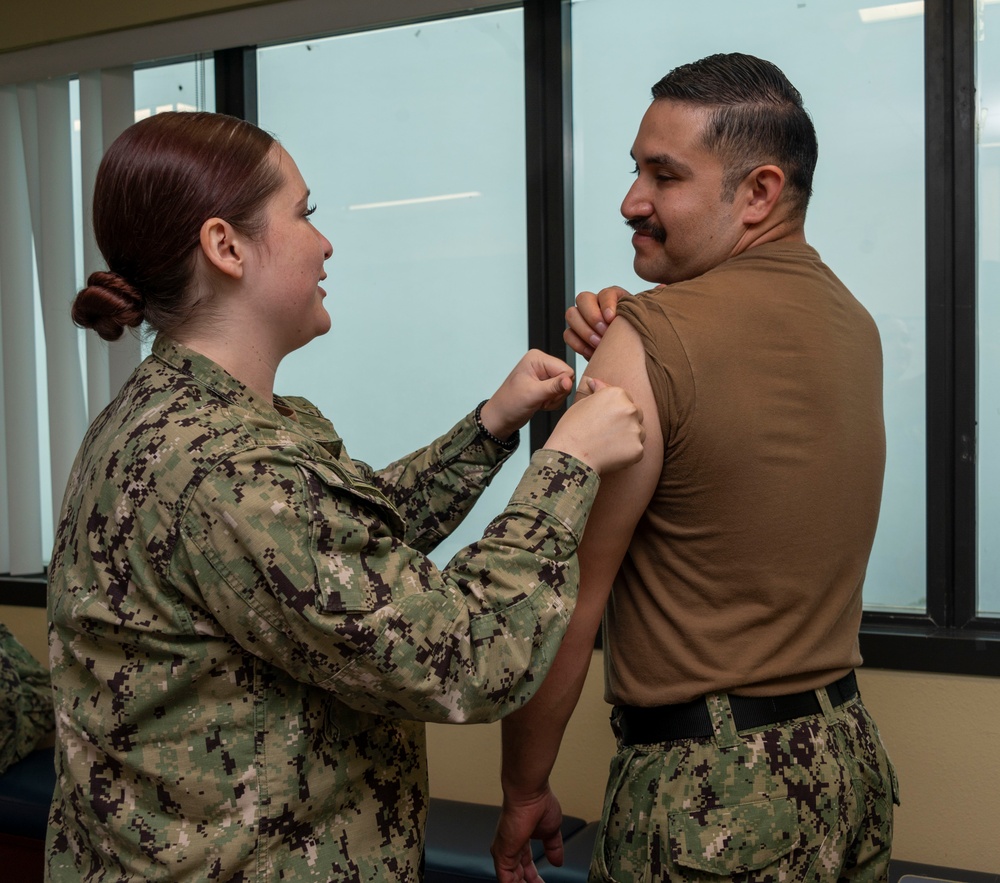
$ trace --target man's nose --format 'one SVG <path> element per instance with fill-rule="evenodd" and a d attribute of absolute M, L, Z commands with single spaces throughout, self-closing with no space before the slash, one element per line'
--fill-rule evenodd
<path fill-rule="evenodd" d="M 635 217 L 648 217 L 652 212 L 652 207 L 649 201 L 645 197 L 639 180 L 635 180 L 627 192 L 620 207 L 620 211 L 623 217 L 627 219 Z"/>

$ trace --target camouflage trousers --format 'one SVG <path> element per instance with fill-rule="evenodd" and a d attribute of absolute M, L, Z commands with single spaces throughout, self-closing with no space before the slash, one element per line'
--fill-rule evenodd
<path fill-rule="evenodd" d="M 896 776 L 875 725 L 858 696 L 834 710 L 825 690 L 818 690 L 822 713 L 788 722 L 768 729 L 736 732 L 728 699 L 723 693 L 706 697 L 715 732 L 712 737 L 656 744 L 623 746 L 619 734 L 618 752 L 612 760 L 601 825 L 590 868 L 590 883 L 646 883 L 652 881 L 771 883 L 846 881 L 865 883 L 887 880 L 892 834 L 894 804 L 898 804 Z"/>

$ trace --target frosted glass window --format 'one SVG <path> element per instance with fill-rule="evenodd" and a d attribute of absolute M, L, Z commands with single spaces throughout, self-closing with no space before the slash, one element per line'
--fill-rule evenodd
<path fill-rule="evenodd" d="M 527 339 L 525 217 L 523 21 L 518 9 L 263 48 L 258 54 L 259 122 L 277 136 L 299 166 L 318 208 L 312 219 L 335 247 L 325 286 L 332 331 L 285 359 L 277 375 L 276 392 L 307 396 L 334 422 L 352 456 L 379 467 L 436 438 L 491 394 L 525 351 Z M 456 535 L 444 542 L 433 558 L 443 565 L 459 547 L 477 539 L 490 519 L 502 509 L 527 463 L 527 431 L 521 447 Z"/>
<path fill-rule="evenodd" d="M 134 74 L 136 121 L 163 111 L 215 111 L 214 61 L 209 57 L 137 69 Z"/>
<path fill-rule="evenodd" d="M 1000 511 L 1000 386 L 997 381 L 1000 376 L 1000 54 L 997 50 L 1000 42 L 1000 4 L 980 5 L 979 42 L 977 46 L 977 91 L 979 106 L 978 149 L 978 295 L 979 457 L 978 498 L 979 550 L 978 613 L 985 616 L 1000 616 Z"/>
<path fill-rule="evenodd" d="M 139 69 L 132 74 L 135 93 L 135 117 L 137 121 L 158 112 L 199 110 L 214 111 L 214 66 L 211 58 L 189 60 Z M 79 83 L 74 79 L 70 84 L 70 109 L 73 122 L 72 155 L 73 170 L 74 214 L 77 219 L 82 219 L 83 208 L 82 203 L 81 167 L 79 128 L 80 124 Z M 77 267 L 78 285 L 82 288 L 86 277 L 97 268 L 83 266 L 82 245 L 78 235 L 77 252 Z M 78 220 L 78 234 L 81 228 Z"/>
<path fill-rule="evenodd" d="M 865 587 L 866 607 L 885 610 L 924 611 L 926 591 L 924 280 L 924 123 L 922 14 L 865 22 L 857 4 L 836 0 L 822 3 L 728 0 L 703 5 L 671 0 L 578 0 L 572 4 L 576 286 L 581 290 L 617 284 L 635 292 L 651 287 L 633 274 L 630 232 L 623 224 L 618 208 L 632 180 L 629 152 L 653 84 L 672 68 L 717 52 L 743 51 L 774 61 L 800 90 L 817 129 L 820 154 L 806 226 L 807 239 L 873 315 L 881 331 L 885 360 L 885 394 L 888 452 L 882 513 Z"/>
<path fill-rule="evenodd" d="M 211 60 L 190 60 L 141 69 L 134 73 L 136 120 L 166 110 L 214 110 L 214 70 Z M 80 130 L 80 97 L 79 82 L 75 79 L 69 82 L 69 114 L 72 193 L 75 234 L 75 266 L 76 288 L 82 288 L 88 275 L 99 267 L 84 267 L 82 239 L 83 214 Z M 51 552 L 55 511 L 52 501 L 51 475 L 48 466 L 50 457 L 48 401 L 46 395 L 39 395 L 39 456 L 45 467 L 41 471 L 42 529 L 43 558 L 47 562 Z M 38 365 L 39 389 L 44 390 L 46 386 L 45 345 L 40 303 L 36 289 L 36 352 Z M 80 344 L 81 373 L 85 376 L 86 371 L 83 341 L 86 333 L 81 330 L 78 337 Z M 143 355 L 151 348 L 151 340 L 143 339 Z M 64 321 L 71 322 L 68 308 Z"/>
<path fill-rule="evenodd" d="M 135 117 L 136 121 L 161 112 L 176 111 L 182 112 L 215 110 L 215 93 L 214 62 L 210 57 L 136 69 L 133 79 L 135 94 Z M 153 338 L 150 334 L 141 338 L 141 354 L 144 358 L 151 351 Z"/>

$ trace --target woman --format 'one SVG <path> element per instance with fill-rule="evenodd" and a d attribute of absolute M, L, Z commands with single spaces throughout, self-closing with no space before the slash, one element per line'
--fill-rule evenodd
<path fill-rule="evenodd" d="M 330 328 L 320 284 L 332 246 L 309 222 L 308 189 L 291 158 L 269 135 L 232 117 L 201 113 L 156 115 L 127 129 L 103 159 L 95 185 L 94 230 L 110 272 L 93 274 L 74 304 L 74 320 L 110 339 L 143 321 L 159 332 L 151 353 L 89 430 L 70 478 L 50 569 L 51 657 L 58 731 L 57 782 L 47 847 L 49 880 L 418 880 L 428 797 L 423 722 L 493 720 L 525 702 L 548 668 L 573 604 L 577 580 L 575 552 L 601 473 L 626 465 L 641 457 L 641 419 L 627 395 L 606 386 L 567 412 L 484 537 L 439 571 L 425 556 L 462 518 L 516 443 L 516 432 L 538 408 L 561 402 L 572 383 L 569 366 L 539 352 L 528 353 L 493 396 L 437 441 L 379 472 L 349 458 L 332 425 L 305 400 L 273 395 L 274 374 L 283 356 Z"/>

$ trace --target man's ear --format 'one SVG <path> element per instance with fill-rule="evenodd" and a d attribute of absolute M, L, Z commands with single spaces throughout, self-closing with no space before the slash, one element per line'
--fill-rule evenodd
<path fill-rule="evenodd" d="M 204 221 L 200 231 L 200 246 L 204 255 L 215 268 L 234 279 L 242 278 L 244 270 L 245 242 L 228 222 L 220 218 L 214 217 Z"/>
<path fill-rule="evenodd" d="M 742 186 L 746 188 L 743 215 L 743 221 L 748 225 L 760 224 L 769 217 L 778 203 L 784 190 L 785 176 L 782 170 L 776 165 L 764 165 L 756 168 L 745 178 Z"/>

